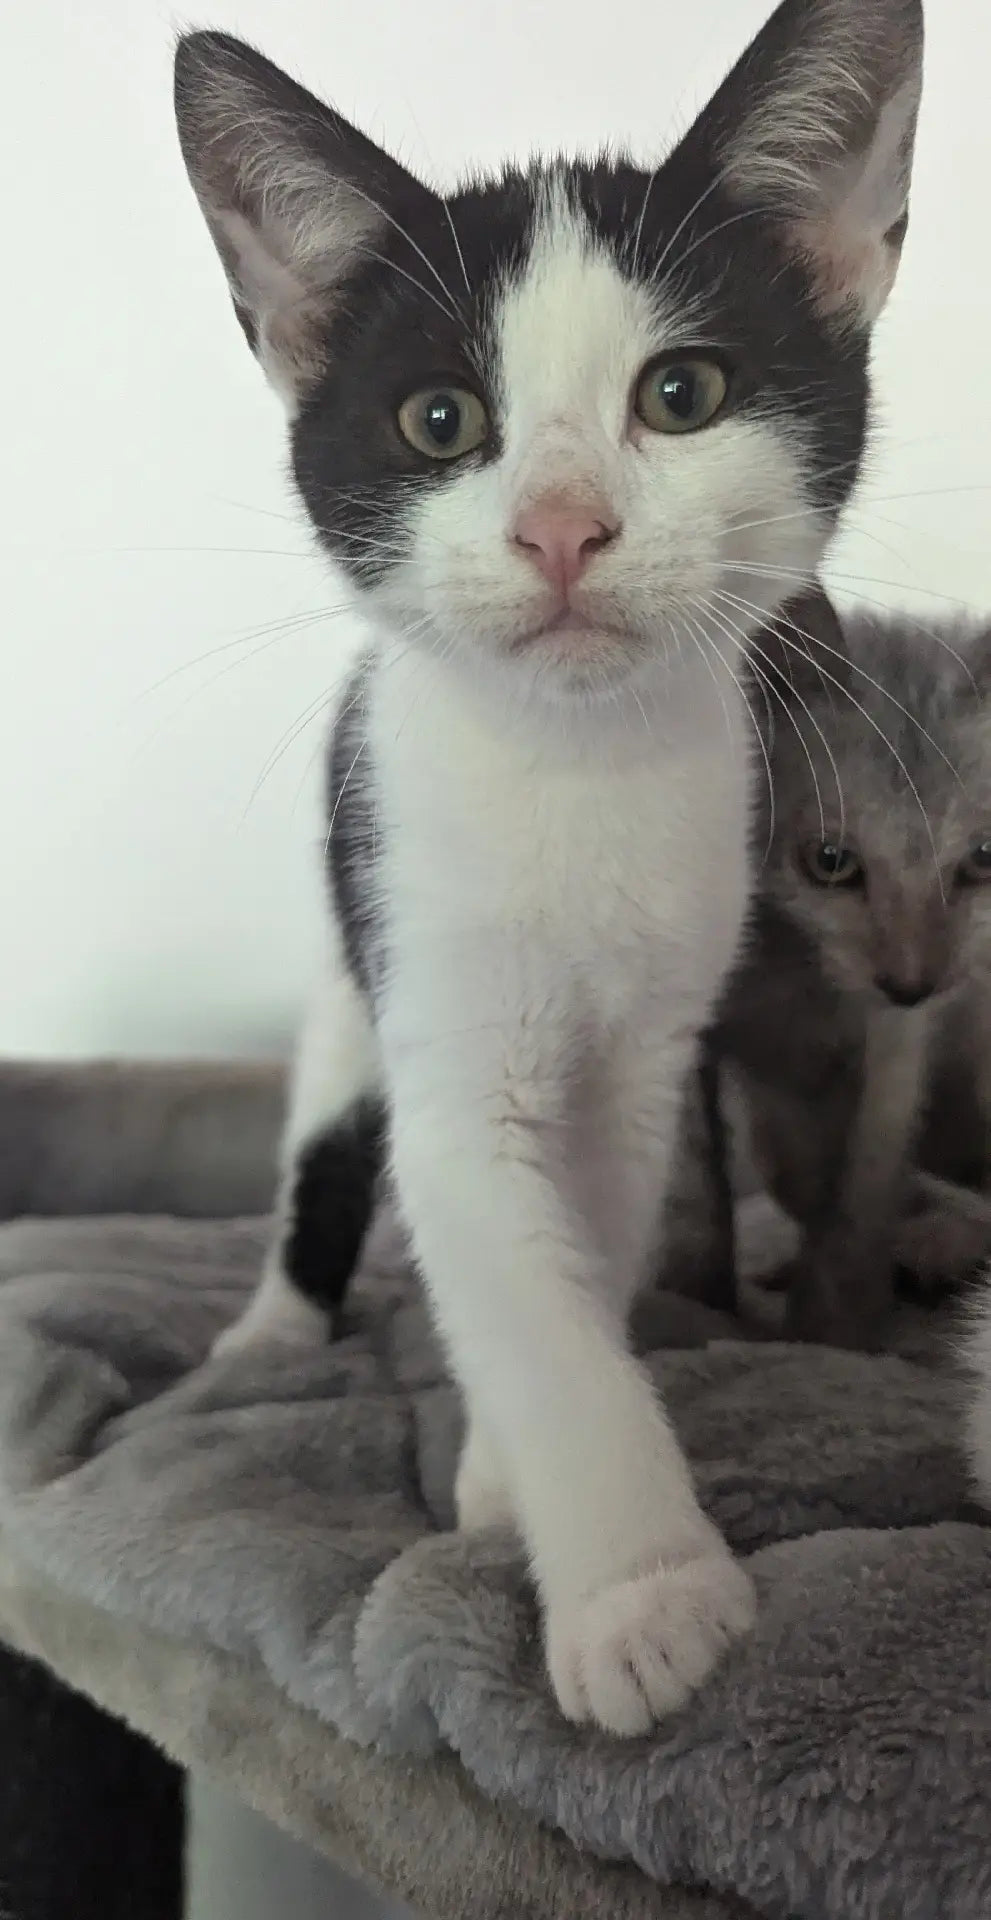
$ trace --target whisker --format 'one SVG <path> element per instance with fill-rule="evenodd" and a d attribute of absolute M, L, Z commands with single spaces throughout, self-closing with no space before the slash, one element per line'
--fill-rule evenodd
<path fill-rule="evenodd" d="M 473 289 L 468 273 L 463 253 L 448 200 L 444 198 L 441 203 L 449 226 L 468 295 L 470 299 L 474 297 Z"/>
<path fill-rule="evenodd" d="M 353 610 L 348 606 L 310 609 L 246 631 L 181 663 L 142 691 L 138 698 L 143 700 L 162 690 L 174 680 L 224 653 L 246 646 L 252 641 L 261 639 L 270 645 L 269 636 L 275 639 L 303 629 L 324 619 L 330 620 Z M 246 657 L 251 660 L 266 647 L 260 647 Z M 205 686 L 213 685 L 215 681 L 209 680 Z"/>
<path fill-rule="evenodd" d="M 652 268 L 652 277 L 657 280 L 682 233 L 694 218 L 708 198 L 721 185 L 717 175 L 703 190 L 683 217 L 666 243 L 658 260 Z M 642 205 L 633 254 L 633 269 L 638 265 L 640 244 L 649 198 L 661 168 L 656 168 L 649 178 Z"/>
<path fill-rule="evenodd" d="M 815 648 L 848 667 L 883 698 L 887 700 L 918 733 L 927 744 L 943 762 L 963 792 L 963 780 L 944 751 L 918 718 L 881 683 L 865 669 L 852 660 L 839 649 L 831 646 L 820 637 L 801 628 L 789 619 L 788 624 L 791 631 Z M 723 590 L 715 589 L 718 598 L 734 602 L 743 614 L 760 614 L 761 608 L 739 595 L 726 594 Z M 810 656 L 810 664 L 816 664 Z"/>
<path fill-rule="evenodd" d="M 877 507 L 915 500 L 927 500 L 963 494 L 973 494 L 991 491 L 991 483 L 974 483 L 968 486 L 941 488 L 925 488 L 899 493 L 868 494 L 864 500 L 855 498 L 851 503 L 851 513 L 872 512 Z M 733 521 L 731 531 L 738 532 L 756 530 L 796 519 L 821 515 L 835 515 L 840 509 L 842 503 L 810 503 L 800 508 L 783 513 L 745 521 Z M 820 482 L 855 470 L 857 463 L 848 459 L 837 463 L 816 477 Z"/>
<path fill-rule="evenodd" d="M 366 735 L 361 741 L 342 782 L 334 803 L 323 847 L 323 855 L 325 862 L 329 854 L 336 819 L 352 776 L 368 744 L 368 739 Z"/>
<path fill-rule="evenodd" d="M 307 630 L 319 625 L 323 617 L 321 611 L 294 617 L 282 622 L 274 623 L 268 637 L 194 687 L 160 720 L 150 728 L 139 744 L 142 750 L 146 750 L 198 699 L 231 673 L 245 667 L 271 649 L 281 639 L 289 635 Z M 254 636 L 248 634 L 229 644 L 246 645 Z M 186 663 L 187 667 L 198 665 L 198 661 Z M 168 675 L 162 684 L 176 676 Z"/>
<path fill-rule="evenodd" d="M 814 503 L 810 501 L 797 508 L 791 509 L 785 512 L 748 519 L 741 519 L 731 516 L 728 529 L 730 533 L 743 533 L 797 520 L 825 516 L 835 516 L 841 511 L 842 503 L 836 502 Z M 846 458 L 821 471 L 817 476 L 819 483 L 857 471 L 858 461 Z"/>
<path fill-rule="evenodd" d="M 729 568 L 768 577 L 778 576 L 784 579 L 791 579 L 808 585 L 810 579 L 809 570 L 775 562 L 772 566 L 752 561 L 733 561 L 726 563 Z M 903 589 L 903 583 L 877 576 L 871 576 L 829 566 L 826 570 L 831 579 L 847 581 L 856 586 L 864 583 L 894 590 Z M 966 603 L 935 589 L 921 589 L 931 598 L 963 607 Z"/>
<path fill-rule="evenodd" d="M 920 499 L 942 498 L 985 493 L 991 490 L 991 482 L 985 483 L 974 482 L 943 487 L 917 489 L 879 496 L 880 504 L 889 504 Z"/>
<path fill-rule="evenodd" d="M 703 625 L 697 626 L 694 620 L 689 624 L 701 636 L 697 643 L 701 656 L 708 662 L 703 641 L 712 649 L 740 695 L 754 731 L 761 753 L 765 769 L 769 807 L 770 823 L 767 843 L 763 858 L 765 862 L 773 840 L 776 821 L 774 789 L 770 758 L 757 720 L 752 708 L 744 685 Z M 702 604 L 693 597 L 692 602 L 704 616 L 705 610 Z"/>
<path fill-rule="evenodd" d="M 302 796 L 307 784 L 314 762 L 318 756 L 326 756 L 329 746 L 328 736 L 321 736 L 307 758 L 290 806 L 290 818 L 295 818 Z M 335 716 L 335 726 L 349 714 L 364 699 L 364 688 L 361 687 L 356 695 Z"/>
<path fill-rule="evenodd" d="M 709 642 L 710 638 L 682 609 L 682 617 L 689 628 L 689 635 L 706 667 L 717 693 L 722 711 L 727 738 L 731 751 L 735 746 L 735 742 L 731 718 L 724 694 L 703 641 Z M 721 658 L 718 650 L 713 643 L 711 649 L 717 658 Z M 722 659 L 723 666 L 728 671 L 726 660 Z"/>
<path fill-rule="evenodd" d="M 280 761 L 306 729 L 317 717 L 320 710 L 332 705 L 340 690 L 339 682 L 321 692 L 296 718 L 284 732 L 269 755 L 250 795 L 242 816 L 242 823 L 260 791 Z M 412 645 L 419 633 L 428 623 L 425 618 L 402 632 L 404 644 L 397 652 L 393 647 L 389 655 L 394 661 L 403 659 L 412 649 Z M 355 703 L 353 699 L 342 712 L 350 712 Z"/>
<path fill-rule="evenodd" d="M 241 501 L 225 496 L 216 496 L 220 504 L 232 507 L 239 511 L 273 519 L 290 526 L 298 526 L 299 522 L 296 516 L 283 513 L 273 509 Z"/>
<path fill-rule="evenodd" d="M 768 678 L 754 659 L 750 658 L 749 667 L 756 680 L 763 700 L 769 735 L 769 741 L 765 740 L 756 716 L 751 715 L 764 765 L 769 804 L 769 818 L 768 833 L 761 861 L 761 867 L 766 865 L 774 840 L 777 824 L 776 794 L 774 785 L 772 752 L 775 735 L 775 719 L 772 702 L 773 688 Z"/>
<path fill-rule="evenodd" d="M 325 687 L 321 692 L 284 731 L 268 756 L 260 774 L 256 780 L 243 810 L 239 825 L 244 824 L 252 807 L 266 783 L 285 754 L 300 736 L 333 701 L 337 688 Z"/>
<path fill-rule="evenodd" d="M 84 555 L 89 557 L 160 556 L 164 557 L 185 556 L 257 557 L 306 560 L 312 562 L 315 557 L 312 549 L 299 548 L 295 550 L 249 547 L 202 545 L 162 545 L 158 544 L 115 546 L 76 546 L 61 544 L 61 553 Z"/>
<path fill-rule="evenodd" d="M 446 313 L 458 324 L 464 324 L 465 316 L 459 304 L 455 299 L 446 281 L 435 265 L 402 224 L 371 196 L 359 188 L 349 179 L 347 186 L 349 195 L 353 194 L 362 200 L 381 216 L 408 244 L 437 282 L 449 303 Z M 373 255 L 387 265 L 395 265 L 384 256 Z M 414 280 L 413 284 L 417 285 L 425 294 L 429 291 Z"/>
<path fill-rule="evenodd" d="M 920 793 L 903 759 L 892 742 L 862 704 L 837 678 L 812 659 L 806 650 L 792 641 L 782 632 L 783 643 L 811 666 L 849 701 L 880 739 L 891 755 L 916 803 L 925 827 L 931 850 L 937 881 L 944 904 L 945 896 L 937 849 L 931 823 Z M 758 649 L 766 660 L 770 658 Z"/>
<path fill-rule="evenodd" d="M 460 327 L 464 324 L 464 316 L 443 302 L 415 276 L 397 263 L 373 249 L 362 246 L 360 256 L 365 259 L 372 260 L 397 273 L 435 305 L 446 317 Z"/>
<path fill-rule="evenodd" d="M 781 565 L 767 566 L 754 562 L 726 562 L 726 571 L 775 580 L 794 580 L 796 584 L 805 587 L 810 584 L 808 571 Z M 840 582 L 850 583 L 857 588 L 858 602 L 891 617 L 892 609 L 888 603 L 863 591 L 863 583 L 894 587 L 898 584 L 870 577 L 830 569 L 830 577 Z M 976 692 L 976 682 L 966 659 L 938 629 L 928 626 L 912 615 L 912 622 L 917 631 L 942 648 L 960 669 Z M 956 605 L 967 610 L 972 616 L 972 610 L 964 601 L 955 601 Z M 944 602 L 948 597 L 941 594 L 933 595 Z"/>
<path fill-rule="evenodd" d="M 635 688 L 631 688 L 633 698 L 642 718 L 645 730 L 649 739 L 653 739 L 653 732 L 645 709 L 638 693 Z M 614 688 L 613 693 L 616 704 L 620 704 L 618 690 Z"/>
<path fill-rule="evenodd" d="M 746 208 L 721 221 L 693 239 L 690 245 L 681 252 L 670 268 L 666 277 L 670 281 L 680 272 L 684 264 L 699 248 L 727 230 L 747 219 L 752 219 L 757 216 L 759 209 Z"/>
<path fill-rule="evenodd" d="M 827 737 L 797 687 L 792 684 L 792 693 L 820 739 L 830 764 L 837 796 L 842 833 L 845 820 L 845 803 L 838 768 Z M 734 642 L 748 658 L 759 657 L 770 670 L 769 677 L 773 686 L 775 667 L 771 657 L 743 627 L 737 625 L 730 614 L 723 616 L 729 622 Z M 822 834 L 825 836 L 825 819 L 821 790 L 813 760 L 806 740 L 785 697 L 777 690 L 783 712 L 788 716 L 808 762 L 815 790 Z M 718 612 L 709 606 L 713 618 L 720 619 Z"/>
<path fill-rule="evenodd" d="M 324 523 L 326 531 L 338 539 L 352 545 L 368 548 L 376 552 L 395 556 L 409 553 L 409 543 L 398 538 L 385 539 L 381 536 Z"/>
<path fill-rule="evenodd" d="M 631 261 L 631 273 L 635 274 L 639 264 L 639 253 L 645 219 L 653 188 L 661 170 L 662 162 L 657 165 L 649 175 L 642 199 L 640 213 L 635 233 Z"/>

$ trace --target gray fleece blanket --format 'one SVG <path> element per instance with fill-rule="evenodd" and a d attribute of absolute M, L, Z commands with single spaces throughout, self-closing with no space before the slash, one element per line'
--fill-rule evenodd
<path fill-rule="evenodd" d="M 628 1744 L 568 1727 L 555 1712 L 543 1675 L 535 1604 L 515 1541 L 498 1535 L 468 1540 L 448 1532 L 460 1415 L 419 1296 L 387 1227 L 377 1238 L 340 1344 L 306 1355 L 206 1359 L 212 1336 L 240 1307 L 260 1263 L 261 1223 L 119 1219 L 11 1223 L 0 1231 L 0 1527 L 22 1573 L 148 1639 L 215 1649 L 347 1738 L 389 1762 L 452 1751 L 483 1794 L 568 1836 L 591 1856 L 634 1865 L 654 1882 L 717 1890 L 719 1912 L 755 1911 L 778 1920 L 987 1920 L 991 1913 L 991 1534 L 971 1507 L 956 1438 L 958 1385 L 948 1360 L 950 1321 L 905 1314 L 897 1353 L 874 1359 L 740 1338 L 740 1329 L 687 1303 L 658 1297 L 641 1314 L 637 1334 L 694 1462 L 704 1501 L 757 1577 L 760 1622 L 686 1710 L 649 1740 Z M 540 1911 L 522 1891 L 499 1915 Z"/>

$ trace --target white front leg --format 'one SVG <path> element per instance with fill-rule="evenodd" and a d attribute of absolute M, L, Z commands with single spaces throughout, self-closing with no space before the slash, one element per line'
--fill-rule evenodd
<path fill-rule="evenodd" d="M 534 1019 L 534 980 L 507 980 L 508 963 L 481 945 L 449 968 L 405 966 L 393 985 L 380 1029 L 394 1117 L 394 1164 L 401 1204 L 472 1419 L 475 1478 L 482 1435 L 490 1435 L 493 1473 L 499 1463 L 532 1560 L 545 1611 L 548 1663 L 558 1699 L 566 1715 L 632 1735 L 681 1702 L 753 1616 L 751 1584 L 698 1504 L 689 1469 L 644 1371 L 625 1348 L 630 1272 L 614 1287 L 610 1263 L 575 1203 L 573 1090 L 581 1078 L 582 1060 L 545 1005 Z M 684 1045 L 672 1049 L 670 1086 L 660 1087 L 657 1115 L 674 1114 L 685 1063 Z M 651 1209 L 671 1151 L 667 1121 L 656 1134 Z M 646 1212 L 648 1184 L 643 1167 L 634 1170 L 630 1197 Z M 628 1171 L 622 1131 L 617 1142 L 617 1180 Z M 609 1139 L 609 1114 L 604 1111 L 600 1139 Z"/>

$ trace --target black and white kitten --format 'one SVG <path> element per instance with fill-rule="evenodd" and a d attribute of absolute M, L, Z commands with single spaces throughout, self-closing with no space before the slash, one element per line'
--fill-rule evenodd
<path fill-rule="evenodd" d="M 716 596 L 742 587 L 757 626 L 815 571 L 856 478 L 866 434 L 869 332 L 892 283 L 904 230 L 923 38 L 919 0 L 785 0 L 686 137 L 652 172 L 615 158 L 541 164 L 440 197 L 257 54 L 219 33 L 187 36 L 177 52 L 177 111 L 184 155 L 250 343 L 290 409 L 293 470 L 306 510 L 375 638 L 332 749 L 334 955 L 301 1051 L 288 1148 L 281 1238 L 238 1340 L 320 1332 L 357 1259 L 384 1153 L 470 1418 L 457 1492 L 464 1526 L 511 1518 L 525 1537 L 543 1602 L 549 1671 L 563 1712 L 629 1735 L 680 1703 L 753 1616 L 752 1586 L 703 1512 L 665 1413 L 626 1344 L 626 1312 L 653 1244 L 687 1065 L 736 952 L 749 891 L 750 719 Z M 307 1256 L 306 1206 L 345 1194 L 321 1272 Z"/>

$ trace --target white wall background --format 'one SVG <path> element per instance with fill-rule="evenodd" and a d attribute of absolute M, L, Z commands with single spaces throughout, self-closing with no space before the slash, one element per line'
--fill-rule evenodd
<path fill-rule="evenodd" d="M 244 347 L 178 157 L 170 113 L 170 39 L 178 20 L 157 0 L 36 0 L 4 8 L 0 19 L 3 429 L 0 482 L 0 1054 L 265 1050 L 283 1045 L 311 961 L 318 921 L 316 784 L 320 695 L 334 682 L 354 636 L 330 613 L 340 593 L 312 556 L 282 476 L 281 419 Z M 643 156 L 656 152 L 674 117 L 683 123 L 768 9 L 768 0 L 612 0 L 605 18 L 596 0 L 239 0 L 207 0 L 181 23 L 223 25 L 256 40 L 396 150 L 445 181 L 468 160 L 627 137 Z M 930 52 L 913 221 L 902 278 L 877 347 L 886 426 L 868 488 L 834 564 L 837 588 L 936 608 L 941 594 L 991 608 L 991 252 L 988 248 L 990 9 L 986 0 L 930 0 Z"/>

